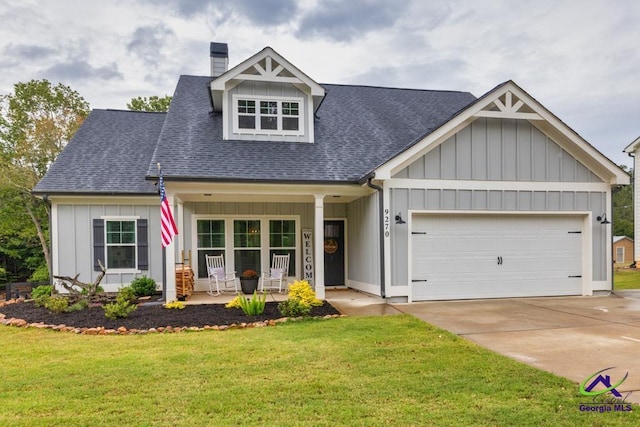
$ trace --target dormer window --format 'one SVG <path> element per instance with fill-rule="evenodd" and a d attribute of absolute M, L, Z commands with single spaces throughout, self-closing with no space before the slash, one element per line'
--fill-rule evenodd
<path fill-rule="evenodd" d="M 300 135 L 304 133 L 303 124 L 303 100 L 299 98 L 251 97 L 244 95 L 234 95 L 234 132 L 242 134 L 267 134 Z"/>

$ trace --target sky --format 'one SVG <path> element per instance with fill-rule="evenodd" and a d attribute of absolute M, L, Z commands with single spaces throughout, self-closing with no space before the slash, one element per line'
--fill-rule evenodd
<path fill-rule="evenodd" d="M 126 104 L 135 96 L 172 95 L 179 75 L 210 75 L 209 42 L 228 42 L 230 68 L 269 45 L 318 83 L 350 84 L 425 89 L 467 91 L 479 97 L 507 79 L 514 81 L 581 136 L 617 164 L 631 165 L 631 159 L 621 151 L 640 135 L 640 0 L 625 0 L 286 0 L 0 0 L 0 94 L 12 93 L 14 84 L 40 78 L 70 86 L 95 108 L 126 109 Z"/>

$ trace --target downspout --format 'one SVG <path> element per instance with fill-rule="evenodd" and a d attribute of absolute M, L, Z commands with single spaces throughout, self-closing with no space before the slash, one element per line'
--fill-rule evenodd
<path fill-rule="evenodd" d="M 379 218 L 380 230 L 379 234 L 380 244 L 380 275 L 381 297 L 384 298 L 386 297 L 385 281 L 385 270 L 384 247 L 384 209 L 383 188 L 379 186 L 372 183 L 372 180 L 376 173 L 371 173 L 367 178 L 367 186 L 377 191 L 379 196 Z"/>
<path fill-rule="evenodd" d="M 52 220 L 51 203 L 48 194 L 43 194 L 42 199 L 47 206 L 49 207 L 48 211 L 49 229 L 49 249 L 50 259 L 48 271 L 49 275 L 49 285 L 53 285 L 53 271 L 52 271 L 54 263 L 53 254 L 54 253 L 52 243 L 52 235 L 51 231 L 52 227 Z"/>

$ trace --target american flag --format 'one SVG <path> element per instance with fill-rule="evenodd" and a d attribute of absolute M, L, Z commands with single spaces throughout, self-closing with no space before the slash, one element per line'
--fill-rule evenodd
<path fill-rule="evenodd" d="M 162 174 L 160 171 L 159 178 L 159 187 L 161 202 L 161 233 L 162 247 L 165 248 L 170 244 L 174 236 L 178 234 L 178 231 L 166 195 Z"/>

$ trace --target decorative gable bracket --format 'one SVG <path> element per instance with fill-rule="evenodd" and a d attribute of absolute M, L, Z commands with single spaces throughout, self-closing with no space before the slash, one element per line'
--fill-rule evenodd
<path fill-rule="evenodd" d="M 475 114 L 476 117 L 504 118 L 513 119 L 538 120 L 544 120 L 541 116 L 528 106 L 527 106 L 523 100 L 517 98 L 511 91 L 508 91 L 501 96 L 495 99 L 484 108 Z"/>
<path fill-rule="evenodd" d="M 222 111 L 222 101 L 223 93 L 229 91 L 243 81 L 256 81 L 294 84 L 297 88 L 311 97 L 313 104 L 313 111 L 317 110 L 325 95 L 325 89 L 276 52 L 270 46 L 266 48 L 226 72 L 211 82 L 210 87 L 212 95 L 214 110 Z"/>
<path fill-rule="evenodd" d="M 279 64 L 269 56 L 266 56 L 263 61 L 255 63 L 247 70 L 242 73 L 235 76 L 235 79 L 242 80 L 265 81 L 269 81 L 287 83 L 300 84 L 304 83 L 301 79 L 286 71 L 283 65 Z M 253 70 L 253 74 L 249 72 Z"/>

